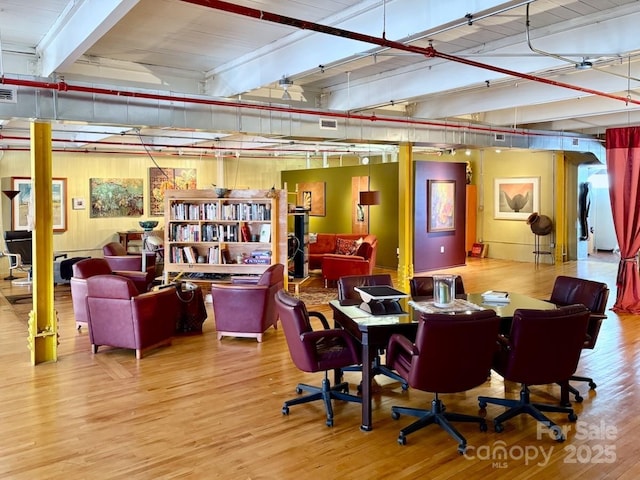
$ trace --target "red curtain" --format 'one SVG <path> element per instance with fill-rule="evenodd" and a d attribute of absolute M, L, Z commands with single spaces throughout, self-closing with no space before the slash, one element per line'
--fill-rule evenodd
<path fill-rule="evenodd" d="M 615 229 L 621 257 L 618 269 L 617 282 L 617 295 L 613 310 L 617 312 L 640 313 L 640 278 L 638 268 L 638 254 L 640 247 L 640 127 L 606 129 L 606 158 L 609 177 L 609 191 Z"/>

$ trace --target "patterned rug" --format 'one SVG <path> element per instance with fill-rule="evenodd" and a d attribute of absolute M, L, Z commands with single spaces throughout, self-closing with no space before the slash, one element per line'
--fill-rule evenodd
<path fill-rule="evenodd" d="M 314 306 L 328 304 L 330 300 L 333 300 L 338 298 L 337 288 L 308 287 L 306 289 L 303 285 L 300 292 L 300 298 L 308 308 Z"/>

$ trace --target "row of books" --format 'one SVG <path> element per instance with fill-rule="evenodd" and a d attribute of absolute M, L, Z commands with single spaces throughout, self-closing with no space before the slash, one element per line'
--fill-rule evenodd
<path fill-rule="evenodd" d="M 260 224 L 260 235 L 253 235 L 247 223 L 243 223 L 239 226 L 236 224 L 206 224 L 202 225 L 184 224 L 171 224 L 170 229 L 170 240 L 180 242 L 214 242 L 218 241 L 233 242 L 249 242 L 254 241 L 267 242 L 271 242 L 271 224 Z"/>
<path fill-rule="evenodd" d="M 207 248 L 207 256 L 199 254 L 192 246 L 187 246 L 183 247 L 172 247 L 170 253 L 172 263 L 188 263 L 193 264 L 198 263 L 217 264 L 221 263 L 219 254 L 220 250 L 218 246 Z"/>
<path fill-rule="evenodd" d="M 192 220 L 196 221 L 219 220 L 246 221 L 262 221 L 271 220 L 271 204 L 259 203 L 232 203 L 228 204 L 212 203 L 203 203 L 173 202 L 170 207 L 171 219 L 179 221 Z"/>

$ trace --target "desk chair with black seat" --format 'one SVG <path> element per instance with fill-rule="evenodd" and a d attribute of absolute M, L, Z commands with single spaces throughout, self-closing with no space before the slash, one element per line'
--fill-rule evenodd
<path fill-rule="evenodd" d="M 305 372 L 317 372 L 324 371 L 324 378 L 320 387 L 299 383 L 296 388 L 297 394 L 306 391 L 311 393 L 284 402 L 282 409 L 283 415 L 288 415 L 290 406 L 322 400 L 326 411 L 326 426 L 333 426 L 333 414 L 332 399 L 361 403 L 361 398 L 348 393 L 349 389 L 348 383 L 344 382 L 331 386 L 328 376 L 328 370 L 339 369 L 360 363 L 359 349 L 355 341 L 349 333 L 341 329 L 331 329 L 324 315 L 318 312 L 309 312 L 303 302 L 281 289 L 276 294 L 275 300 L 276 305 L 291 357 L 296 367 Z M 313 330 L 310 321 L 310 316 L 319 319 L 323 326 L 323 330 Z"/>
<path fill-rule="evenodd" d="M 9 261 L 9 276 L 4 280 L 11 280 L 14 285 L 30 285 L 32 282 L 32 233 L 29 231 L 5 231 L 4 237 L 7 250 L 3 255 L 8 257 Z M 14 270 L 25 272 L 28 276 L 25 278 L 17 277 L 12 274 Z"/>
<path fill-rule="evenodd" d="M 359 292 L 355 291 L 355 287 L 384 285 L 393 286 L 392 277 L 388 274 L 375 274 L 371 275 L 359 275 L 343 276 L 339 278 L 337 282 L 338 292 L 338 299 L 342 305 L 347 304 L 359 305 L 362 301 Z M 403 391 L 408 388 L 408 384 L 404 378 L 393 371 L 388 366 L 381 363 L 380 354 L 384 352 L 378 352 L 374 359 L 374 363 L 372 367 L 372 378 L 376 375 L 381 374 L 401 383 Z M 361 371 L 361 366 L 355 366 L 348 368 L 342 370 L 344 371 Z"/>
<path fill-rule="evenodd" d="M 392 406 L 392 418 L 397 419 L 403 414 L 418 416 L 418 420 L 401 430 L 397 442 L 404 446 L 408 434 L 434 423 L 439 425 L 458 441 L 458 452 L 464 453 L 467 441 L 453 426 L 450 421 L 477 422 L 483 432 L 487 429 L 486 422 L 483 417 L 445 411 L 445 407 L 439 397 L 440 393 L 455 393 L 469 390 L 487 381 L 493 357 L 497 349 L 500 319 L 493 310 L 484 310 L 466 314 L 455 315 L 445 314 L 421 314 L 416 335 L 415 343 L 400 334 L 393 334 L 389 341 L 387 351 L 387 364 L 401 374 L 412 388 L 434 393 L 436 397 L 432 400 L 430 409 L 423 409 L 396 406 Z"/>
<path fill-rule="evenodd" d="M 583 349 L 594 349 L 603 320 L 607 318 L 605 312 L 610 291 L 606 283 L 566 276 L 558 276 L 555 281 L 549 301 L 558 306 L 562 306 L 574 304 L 583 304 L 589 309 L 590 313 L 586 336 L 583 345 Z M 567 393 L 563 392 L 561 402 L 568 405 L 568 396 L 568 392 L 573 394 L 577 402 L 581 402 L 583 399 L 578 390 L 567 383 Z M 569 380 L 586 382 L 593 391 L 597 386 L 591 377 L 573 375 Z"/>
<path fill-rule="evenodd" d="M 555 437 L 557 441 L 564 441 L 565 437 L 561 429 L 542 412 L 567 413 L 570 421 L 576 421 L 577 417 L 572 407 L 535 403 L 531 401 L 529 387 L 533 385 L 556 384 L 565 384 L 576 370 L 586 333 L 589 316 L 589 311 L 584 305 L 576 304 L 549 310 L 517 309 L 514 313 L 509 337 L 501 337 L 501 348 L 494 358 L 493 369 L 506 380 L 522 384 L 519 399 L 495 398 L 482 396 L 478 398 L 481 410 L 489 403 L 508 407 L 508 410 L 496 417 L 493 422 L 497 433 L 503 431 L 503 422 L 521 414 L 527 414 L 545 425 Z"/>
<path fill-rule="evenodd" d="M 418 277 L 414 277 L 409 280 L 410 290 L 412 300 L 417 301 L 423 301 L 432 300 L 434 296 L 434 284 L 432 276 L 420 276 Z M 459 274 L 455 279 L 455 289 L 456 295 L 465 295 L 465 290 L 462 278 Z"/>

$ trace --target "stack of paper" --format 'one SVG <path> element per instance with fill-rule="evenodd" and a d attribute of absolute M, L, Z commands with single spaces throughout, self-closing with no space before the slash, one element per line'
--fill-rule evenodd
<path fill-rule="evenodd" d="M 509 303 L 509 296 L 508 292 L 504 291 L 498 291 L 490 290 L 483 293 L 482 296 L 484 302 L 493 303 Z"/>

